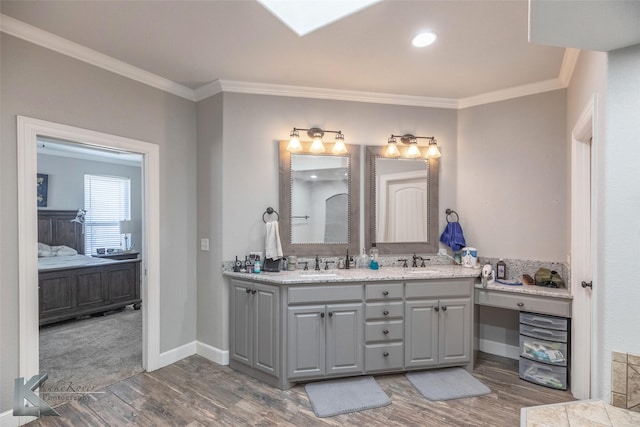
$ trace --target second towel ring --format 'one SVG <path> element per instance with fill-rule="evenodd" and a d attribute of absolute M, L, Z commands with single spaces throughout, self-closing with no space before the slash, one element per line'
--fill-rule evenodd
<path fill-rule="evenodd" d="M 270 215 L 275 213 L 276 217 L 277 215 L 277 220 L 279 220 L 279 213 L 272 208 L 273 207 L 268 207 L 263 214 L 262 218 L 264 223 L 266 224 L 265 215 L 269 214 Z"/>
<path fill-rule="evenodd" d="M 451 209 L 447 208 L 445 212 L 447 216 L 446 217 L 447 223 L 448 223 L 452 222 L 451 220 L 450 222 L 449 216 L 454 215 L 455 215 L 455 221 L 453 221 L 454 222 L 459 222 L 459 216 L 457 212 Z"/>

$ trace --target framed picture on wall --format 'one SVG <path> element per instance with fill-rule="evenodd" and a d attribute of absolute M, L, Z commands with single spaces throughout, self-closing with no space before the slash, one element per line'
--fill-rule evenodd
<path fill-rule="evenodd" d="M 37 207 L 47 207 L 48 191 L 48 174 L 41 174 L 37 173 Z"/>

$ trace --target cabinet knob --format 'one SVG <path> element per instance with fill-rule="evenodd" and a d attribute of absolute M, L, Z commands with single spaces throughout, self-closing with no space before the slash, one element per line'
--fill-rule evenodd
<path fill-rule="evenodd" d="M 384 296 L 388 296 L 389 294 L 389 292 L 385 290 L 385 291 L 382 292 L 383 297 Z"/>
<path fill-rule="evenodd" d="M 383 329 L 383 334 L 386 335 L 390 334 L 389 333 L 389 331 L 385 329 L 384 331 Z"/>
<path fill-rule="evenodd" d="M 524 303 L 522 302 L 518 302 L 517 305 L 519 307 L 523 307 L 524 305 Z"/>
<path fill-rule="evenodd" d="M 386 350 L 384 353 L 383 351 L 383 357 L 385 357 L 385 358 L 389 356 L 389 354 Z"/>
<path fill-rule="evenodd" d="M 437 306 L 435 306 L 434 309 L 436 312 L 439 312 L 439 307 Z"/>
<path fill-rule="evenodd" d="M 251 292 L 252 294 L 256 294 L 257 290 L 252 290 Z"/>
<path fill-rule="evenodd" d="M 442 306 L 442 310 L 445 311 L 447 310 L 447 306 L 445 305 L 446 306 Z"/>
<path fill-rule="evenodd" d="M 247 295 L 248 294 L 252 291 L 251 290 L 247 288 L 246 291 Z"/>
<path fill-rule="evenodd" d="M 329 317 L 333 317 L 333 312 L 330 312 L 328 313 Z"/>
<path fill-rule="evenodd" d="M 321 312 L 320 315 L 321 318 L 324 318 L 325 317 L 325 313 L 323 312 Z"/>
<path fill-rule="evenodd" d="M 389 311 L 388 310 L 384 310 L 383 313 L 384 316 L 388 316 L 389 315 Z"/>

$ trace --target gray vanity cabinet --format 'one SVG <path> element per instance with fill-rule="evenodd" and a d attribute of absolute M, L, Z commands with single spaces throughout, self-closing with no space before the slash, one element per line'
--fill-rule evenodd
<path fill-rule="evenodd" d="M 362 285 L 343 285 L 341 286 L 321 286 L 291 287 L 288 291 L 287 326 L 287 380 L 306 379 L 363 373 L 363 338 L 364 322 L 362 296 Z"/>
<path fill-rule="evenodd" d="M 405 317 L 405 368 L 409 369 L 435 366 L 440 365 L 457 365 L 471 362 L 472 345 L 471 332 L 472 322 L 471 318 L 472 312 L 471 295 L 473 283 L 468 280 L 455 280 L 447 282 L 441 281 L 407 283 L 406 288 Z"/>
<path fill-rule="evenodd" d="M 230 307 L 231 325 L 230 338 L 230 357 L 232 361 L 239 362 L 257 370 L 275 377 L 279 377 L 279 344 L 280 340 L 279 325 L 279 287 L 252 282 L 232 280 L 231 284 Z"/>
<path fill-rule="evenodd" d="M 288 379 L 307 378 L 313 378 L 331 375 L 362 373 L 363 369 L 362 337 L 363 333 L 363 308 L 361 303 L 353 304 L 338 304 L 289 307 L 288 312 Z"/>

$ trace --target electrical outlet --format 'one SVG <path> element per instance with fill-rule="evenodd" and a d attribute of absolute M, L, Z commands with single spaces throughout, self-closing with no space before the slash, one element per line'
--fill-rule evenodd
<path fill-rule="evenodd" d="M 199 248 L 203 251 L 209 251 L 209 239 L 207 238 L 201 238 L 201 248 Z"/>

